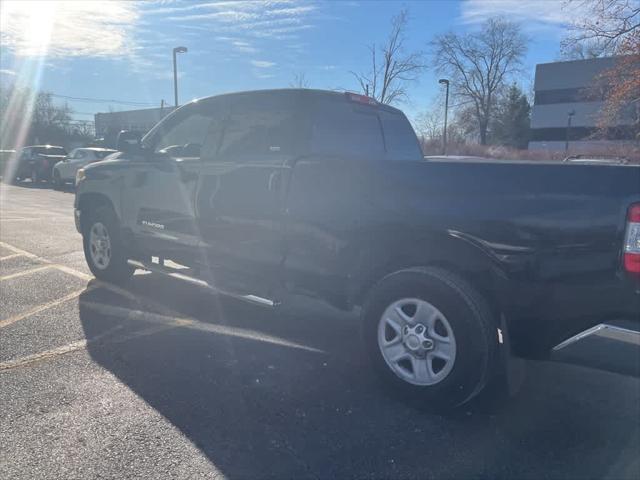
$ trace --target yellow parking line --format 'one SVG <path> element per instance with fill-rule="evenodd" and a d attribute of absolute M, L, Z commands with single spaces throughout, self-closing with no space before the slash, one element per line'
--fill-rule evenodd
<path fill-rule="evenodd" d="M 5 248 L 14 252 L 39 261 L 46 264 L 47 268 L 53 268 L 86 281 L 94 280 L 95 282 L 90 288 L 92 289 L 100 287 L 105 288 L 136 302 L 141 303 L 148 307 L 154 308 L 160 310 L 169 315 L 178 315 L 178 313 L 163 305 L 150 299 L 135 294 L 121 287 L 95 279 L 93 276 L 70 267 L 64 265 L 56 264 L 44 258 L 11 245 L 0 241 L 0 246 Z M 0 322 L 0 328 L 9 324 L 27 317 L 63 302 L 74 297 L 70 295 L 45 305 L 33 309 Z M 77 296 L 84 291 L 89 291 L 85 289 L 78 292 Z"/>
<path fill-rule="evenodd" d="M 45 266 L 41 266 L 34 268 L 25 270 L 4 276 L 0 277 L 0 281 L 4 281 L 16 278 L 38 272 L 44 270 L 52 268 L 52 266 L 50 265 L 43 265 Z"/>
<path fill-rule="evenodd" d="M 0 257 L 0 261 L 8 260 L 9 259 L 19 257 L 24 255 L 20 253 L 14 253 L 3 257 Z"/>
<path fill-rule="evenodd" d="M 57 264 L 53 264 L 52 267 L 57 269 L 63 272 L 84 280 L 90 281 L 95 278 L 93 276 L 85 273 L 63 265 Z"/>
<path fill-rule="evenodd" d="M 26 356 L 18 359 L 0 363 L 0 371 L 6 370 L 26 365 L 49 358 L 83 349 L 87 346 L 87 340 L 83 339 L 64 346 L 60 347 L 36 354 Z"/>
<path fill-rule="evenodd" d="M 79 340 L 66 345 L 20 358 L 4 362 L 0 362 L 0 371 L 7 370 L 28 365 L 51 358 L 63 355 L 84 349 L 90 344 L 95 342 L 111 334 L 117 330 L 122 329 L 122 325 L 118 325 L 93 338 Z M 142 330 L 114 339 L 111 343 L 120 343 L 138 337 L 150 335 L 173 327 L 163 325 L 161 326 L 155 326 Z"/>
<path fill-rule="evenodd" d="M 38 256 L 34 254 L 18 248 L 4 242 L 0 241 L 0 246 L 9 250 L 14 251 L 12 252 L 21 254 L 30 258 L 39 258 Z M 47 261 L 47 263 L 51 263 L 49 262 Z"/>
<path fill-rule="evenodd" d="M 83 301 L 82 306 L 91 310 L 107 315 L 115 316 L 129 320 L 135 320 L 159 324 L 174 327 L 184 328 L 228 336 L 263 342 L 317 353 L 326 353 L 322 350 L 275 336 L 253 330 L 203 322 L 193 318 L 185 317 L 163 315 L 159 313 L 136 310 L 127 308 L 88 301 Z"/>
<path fill-rule="evenodd" d="M 0 328 L 2 328 L 28 317 L 63 303 L 79 296 L 84 292 L 88 292 L 96 287 L 90 286 L 72 292 L 58 299 L 33 308 L 25 312 L 15 315 L 4 320 L 0 321 Z"/>

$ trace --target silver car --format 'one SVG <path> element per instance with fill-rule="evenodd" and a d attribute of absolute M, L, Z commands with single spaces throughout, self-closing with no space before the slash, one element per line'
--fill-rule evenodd
<path fill-rule="evenodd" d="M 53 184 L 54 188 L 60 188 L 64 184 L 68 182 L 74 182 L 77 170 L 91 163 L 102 160 L 109 155 L 117 152 L 117 150 L 93 147 L 86 147 L 84 148 L 77 148 L 71 151 L 65 159 L 55 164 L 53 171 Z"/>

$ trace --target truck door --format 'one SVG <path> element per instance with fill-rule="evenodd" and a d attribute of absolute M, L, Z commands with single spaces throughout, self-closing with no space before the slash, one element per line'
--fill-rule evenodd
<path fill-rule="evenodd" d="M 372 163 L 384 157 L 385 149 L 381 126 L 375 107 L 354 102 L 338 97 L 318 98 L 307 114 L 311 120 L 308 150 L 310 155 L 296 162 L 291 175 L 286 204 L 286 239 L 287 251 L 283 275 L 288 289 L 303 294 L 308 293 L 321 297 L 337 306 L 343 306 L 349 292 L 350 275 L 360 260 L 361 249 L 371 234 L 360 227 L 368 222 L 364 217 L 371 195 L 392 195 L 388 192 L 371 191 L 369 178 L 372 174 Z"/>
<path fill-rule="evenodd" d="M 230 115 L 224 126 L 219 150 L 212 162 L 203 162 L 197 204 L 200 226 L 210 268 L 215 282 L 237 291 L 272 298 L 273 289 L 277 287 L 283 254 L 283 198 L 285 181 L 291 160 L 298 154 L 299 131 L 296 110 L 297 92 L 264 92 L 233 95 L 229 97 Z"/>
<path fill-rule="evenodd" d="M 129 215 L 125 222 L 131 229 L 137 245 L 144 253 L 162 256 L 179 261 L 191 259 L 199 242 L 199 233 L 196 221 L 194 201 L 197 187 L 202 156 L 209 156 L 216 150 L 220 131 L 215 129 L 218 112 L 208 101 L 203 104 L 192 104 L 182 108 L 157 126 L 145 142 L 145 147 L 153 153 L 146 156 L 144 161 L 134 161 L 127 176 L 123 211 Z"/>

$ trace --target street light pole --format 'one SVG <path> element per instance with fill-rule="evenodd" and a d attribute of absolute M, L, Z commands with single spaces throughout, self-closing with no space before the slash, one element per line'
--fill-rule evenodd
<path fill-rule="evenodd" d="M 175 107 L 177 108 L 179 104 L 178 101 L 178 95 L 177 72 L 177 53 L 185 53 L 188 51 L 186 47 L 181 46 L 173 48 L 173 66 L 174 88 L 174 93 Z"/>
<path fill-rule="evenodd" d="M 448 79 L 439 79 L 439 83 L 446 85 L 445 104 L 444 122 L 443 135 L 443 155 L 446 155 L 447 147 L 447 124 L 448 110 L 449 88 L 450 83 Z"/>
<path fill-rule="evenodd" d="M 565 149 L 565 154 L 568 154 L 569 144 L 570 135 L 570 131 L 572 123 L 572 118 L 575 114 L 575 110 L 570 110 L 567 115 L 567 126 L 566 130 Z"/>

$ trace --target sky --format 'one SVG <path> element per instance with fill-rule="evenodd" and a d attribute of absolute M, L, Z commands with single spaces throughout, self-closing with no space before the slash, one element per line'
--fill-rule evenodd
<path fill-rule="evenodd" d="M 323 0 L 199 1 L 182 0 L 116 1 L 28 1 L 1 0 L 0 5 L 0 87 L 14 82 L 54 93 L 56 102 L 67 101 L 74 111 L 73 119 L 92 120 L 95 112 L 157 107 L 163 101 L 173 104 L 172 48 L 185 45 L 189 52 L 178 55 L 180 102 L 226 92 L 291 86 L 296 76 L 304 75 L 310 88 L 357 90 L 358 85 L 351 71 L 365 72 L 369 66 L 368 45 L 382 43 L 388 35 L 391 18 L 404 8 L 408 10 L 410 19 L 406 33 L 406 50 L 424 51 L 428 64 L 429 42 L 433 36 L 450 30 L 460 33 L 476 30 L 487 18 L 498 15 L 519 22 L 530 40 L 522 75 L 517 81 L 526 91 L 531 88 L 536 64 L 557 60 L 559 53 L 559 44 L 568 24 L 578 13 L 565 8 L 561 0 L 434 0 L 412 1 Z M 399 106 L 412 118 L 432 105 L 438 93 L 438 73 L 428 66 L 418 80 L 410 85 L 408 99 Z M 111 101 L 74 100 L 66 97 Z"/>

